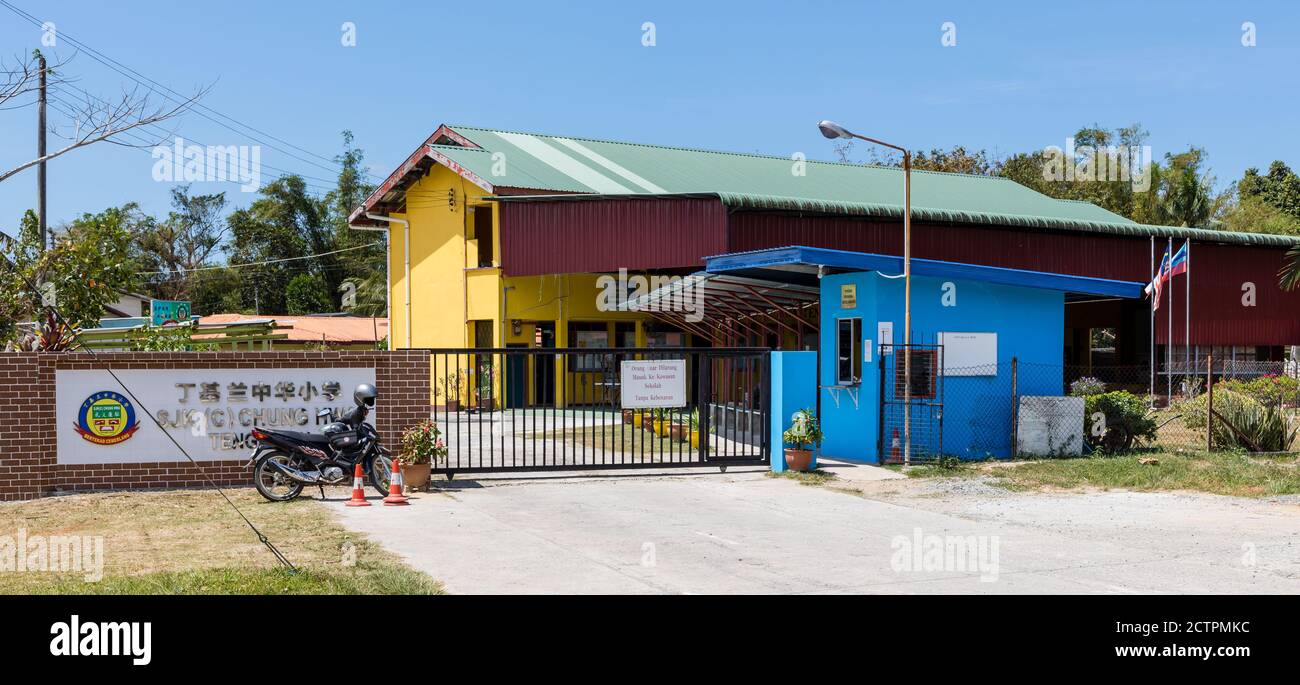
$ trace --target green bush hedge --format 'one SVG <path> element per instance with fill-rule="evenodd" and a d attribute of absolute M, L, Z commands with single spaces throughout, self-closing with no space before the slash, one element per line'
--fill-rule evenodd
<path fill-rule="evenodd" d="M 1146 399 L 1126 391 L 1114 391 L 1085 396 L 1085 434 L 1088 444 L 1098 451 L 1113 453 L 1131 449 L 1138 439 L 1155 440 L 1157 424 L 1149 415 Z M 1098 413 L 1104 417 L 1104 427 L 1097 426 L 1095 420 Z"/>

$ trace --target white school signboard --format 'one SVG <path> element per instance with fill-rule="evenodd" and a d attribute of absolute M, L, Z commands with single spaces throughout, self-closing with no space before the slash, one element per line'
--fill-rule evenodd
<path fill-rule="evenodd" d="M 256 368 L 252 369 L 188 369 L 114 370 L 121 384 L 104 370 L 60 370 L 56 372 L 56 427 L 58 464 L 98 464 L 187 461 L 163 431 L 171 434 L 195 460 L 204 461 L 247 458 L 255 444 L 249 433 L 255 427 L 316 433 L 329 420 L 316 418 L 321 408 L 333 409 L 336 416 L 356 405 L 351 397 L 358 383 L 376 384 L 374 368 Z M 151 416 L 165 428 L 160 429 Z"/>
<path fill-rule="evenodd" d="M 621 408 L 637 409 L 650 408 L 674 408 L 686 406 L 686 360 L 656 360 L 652 361 L 621 361 Z"/>

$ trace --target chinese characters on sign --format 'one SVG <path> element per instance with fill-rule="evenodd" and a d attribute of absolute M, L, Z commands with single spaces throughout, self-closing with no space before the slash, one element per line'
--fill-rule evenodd
<path fill-rule="evenodd" d="M 255 444 L 250 435 L 253 427 L 316 433 L 330 419 L 316 416 L 324 408 L 339 416 L 353 407 L 352 392 L 361 383 L 375 384 L 374 368 L 280 368 L 276 369 L 182 369 L 120 370 L 115 372 L 138 401 L 132 401 L 122 386 L 105 371 L 58 370 L 56 376 L 58 462 L 80 464 L 185 461 L 167 434 L 176 439 L 193 458 L 201 460 L 244 459 Z"/>
<path fill-rule="evenodd" d="M 175 383 L 178 406 L 175 410 L 160 408 L 155 413 L 159 423 L 170 429 L 187 429 L 198 434 L 206 434 L 215 450 L 250 449 L 256 445 L 247 431 L 255 426 L 295 429 L 302 426 L 322 425 L 336 419 L 347 407 L 336 408 L 330 418 L 319 417 L 305 406 L 317 401 L 333 403 L 339 399 L 342 388 L 338 380 L 323 380 L 319 384 L 310 379 L 303 380 L 280 380 L 275 382 L 209 381 Z M 237 408 L 233 405 L 257 405 Z"/>

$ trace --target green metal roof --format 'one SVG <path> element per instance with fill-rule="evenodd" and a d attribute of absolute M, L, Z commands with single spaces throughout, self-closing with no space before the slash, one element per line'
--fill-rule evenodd
<path fill-rule="evenodd" d="M 592 199 L 603 197 L 698 195 L 716 196 L 731 207 L 893 217 L 902 216 L 903 173 L 901 168 L 795 159 L 791 158 L 513 132 L 462 126 L 447 127 L 482 149 L 429 144 L 430 152 L 449 160 L 494 186 L 583 194 Z M 1005 178 L 929 171 L 913 171 L 912 216 L 924 220 L 1078 230 L 1136 236 L 1168 236 L 1256 245 L 1289 246 L 1300 244 L 1300 239 L 1283 236 L 1142 225 L 1090 203 L 1052 198 Z M 512 200 L 539 198 L 513 196 Z"/>

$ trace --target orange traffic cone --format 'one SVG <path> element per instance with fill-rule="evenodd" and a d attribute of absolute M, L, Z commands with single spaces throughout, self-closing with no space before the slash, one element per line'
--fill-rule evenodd
<path fill-rule="evenodd" d="M 371 506 L 371 503 L 366 500 L 364 493 L 365 489 L 362 468 L 361 464 L 355 464 L 354 483 L 351 498 L 345 505 L 351 507 Z"/>
<path fill-rule="evenodd" d="M 894 428 L 893 430 L 890 455 L 888 463 L 902 463 L 902 458 L 900 448 L 900 442 L 898 429 Z"/>
<path fill-rule="evenodd" d="M 400 461 L 400 459 L 395 459 L 392 463 L 390 479 L 389 495 L 383 499 L 384 506 L 405 505 L 409 505 L 408 498 L 403 495 L 403 482 Z"/>

